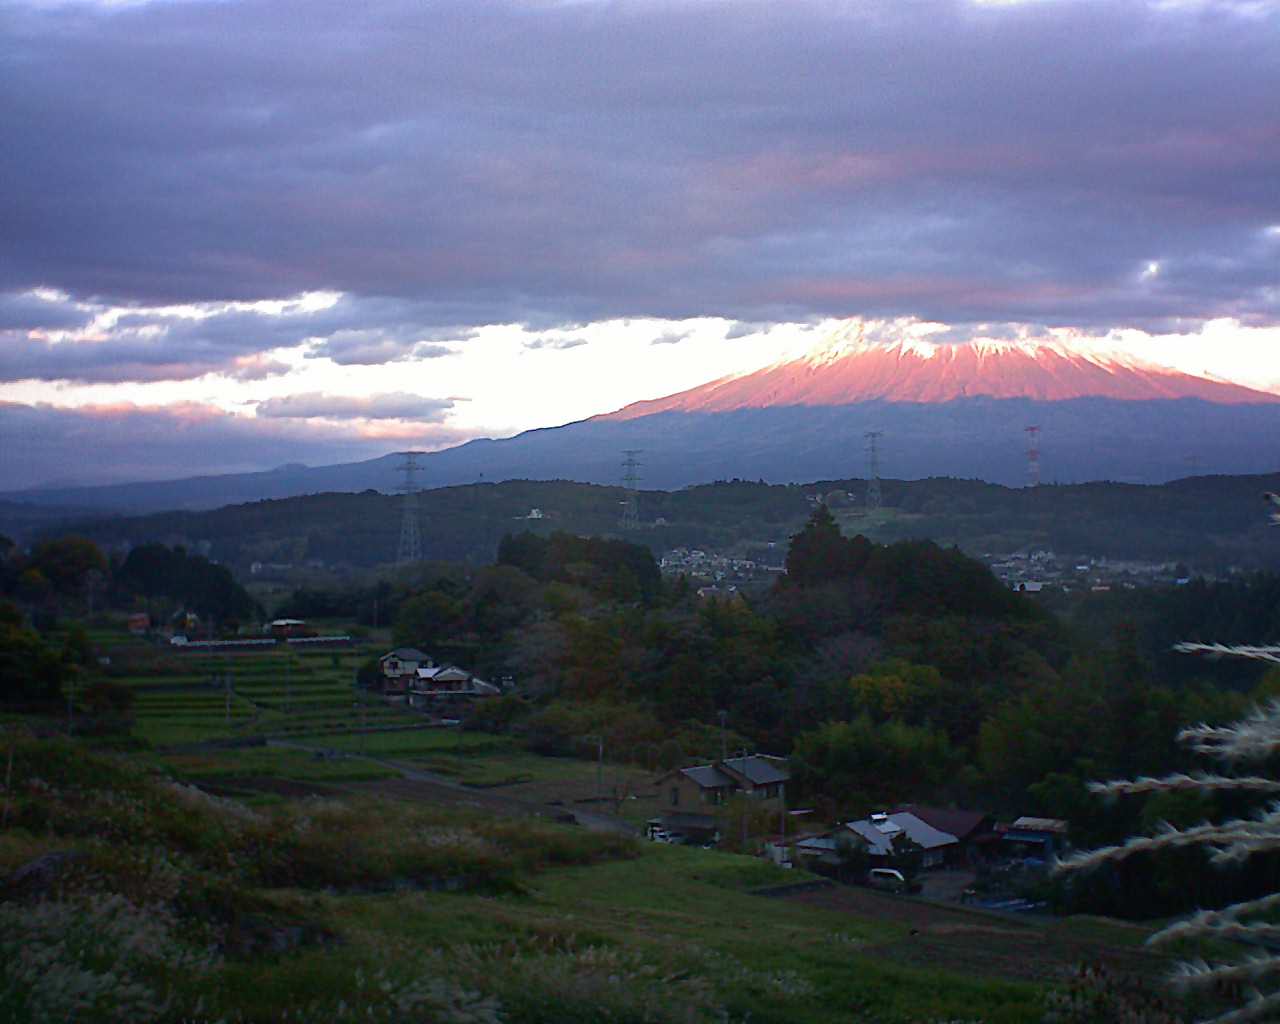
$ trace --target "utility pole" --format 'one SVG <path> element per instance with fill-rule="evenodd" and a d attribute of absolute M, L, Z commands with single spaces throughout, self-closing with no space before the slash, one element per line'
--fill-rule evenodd
<path fill-rule="evenodd" d="M 720 756 L 722 762 L 727 759 L 727 752 L 726 723 L 728 711 L 722 709 L 717 712 L 720 728 L 720 740 L 721 752 Z"/>
<path fill-rule="evenodd" d="M 67 705 L 68 727 L 68 736 L 74 733 L 74 700 L 73 691 L 74 681 L 79 671 L 79 667 L 73 665 L 68 673 L 67 688 Z"/>
<path fill-rule="evenodd" d="M 597 802 L 602 799 L 603 753 L 604 739 L 603 734 L 595 734 L 582 737 L 589 742 L 594 741 L 597 745 L 597 775 L 596 796 Z"/>

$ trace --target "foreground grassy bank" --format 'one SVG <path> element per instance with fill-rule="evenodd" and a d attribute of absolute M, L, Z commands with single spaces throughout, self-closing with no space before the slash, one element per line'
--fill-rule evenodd
<path fill-rule="evenodd" d="M 183 785 L 149 755 L 95 753 L 78 742 L 21 738 L 3 744 L 14 760 L 0 810 L 0 878 L 7 878 L 0 917 L 0 1018 L 16 1021 L 76 1020 L 673 1021 L 1039 1021 L 1042 991 L 1032 984 L 911 968 L 874 953 L 908 935 L 906 926 L 756 895 L 750 890 L 795 878 L 758 861 L 695 849 L 675 849 L 533 820 L 499 820 L 463 810 L 367 798 L 294 800 L 252 807 Z"/>

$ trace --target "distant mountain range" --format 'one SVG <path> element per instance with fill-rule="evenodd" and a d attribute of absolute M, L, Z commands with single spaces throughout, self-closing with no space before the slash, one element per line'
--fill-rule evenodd
<path fill-rule="evenodd" d="M 1027 482 L 1027 426 L 1038 426 L 1043 481 L 1107 480 L 1154 483 L 1201 473 L 1266 473 L 1280 466 L 1280 395 L 1143 363 L 1121 354 L 1051 342 L 867 342 L 857 324 L 842 328 L 805 356 L 579 422 L 529 431 L 504 440 L 478 440 L 419 457 L 418 485 L 425 488 L 510 479 L 563 479 L 600 483 L 619 483 L 623 450 L 638 448 L 642 486 L 660 489 L 731 478 L 785 482 L 866 476 L 865 434 L 878 431 L 882 475 L 905 480 L 948 475 L 1013 485 Z M 285 466 L 273 471 L 98 487 L 49 488 L 0 495 L 11 502 L 134 512 L 173 508 L 200 508 L 309 493 L 398 489 L 400 456 L 388 455 L 376 460 L 324 467 Z"/>

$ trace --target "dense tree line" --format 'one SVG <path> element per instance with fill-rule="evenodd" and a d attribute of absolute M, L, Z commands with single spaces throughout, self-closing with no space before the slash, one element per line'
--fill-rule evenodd
<path fill-rule="evenodd" d="M 883 480 L 884 504 L 896 515 L 866 521 L 877 542 L 928 538 L 976 552 L 1045 548 L 1063 554 L 1182 561 L 1203 571 L 1270 566 L 1280 552 L 1280 536 L 1268 531 L 1257 513 L 1260 492 L 1278 486 L 1272 478 L 1243 476 L 1195 478 L 1157 486 L 1100 483 L 1011 488 L 970 480 Z M 190 547 L 207 540 L 212 558 L 243 569 L 255 561 L 296 565 L 312 561 L 360 567 L 389 564 L 396 554 L 402 512 L 397 496 L 370 492 L 321 494 L 255 502 L 206 511 L 187 511 L 74 523 L 70 527 L 101 544 L 162 542 Z M 617 534 L 621 488 L 560 481 L 507 481 L 433 489 L 419 494 L 424 558 L 480 565 L 492 563 L 501 537 L 515 527 L 547 536 L 557 531 L 581 535 Z M 645 491 L 638 496 L 643 530 L 629 537 L 658 552 L 681 546 L 723 550 L 748 547 L 768 561 L 804 521 L 817 494 L 852 514 L 863 504 L 866 481 L 849 479 L 788 486 L 745 481 L 721 481 L 671 492 Z M 544 518 L 527 518 L 536 507 Z"/>
<path fill-rule="evenodd" d="M 93 653 L 81 621 L 110 610 L 121 612 L 149 611 L 158 623 L 176 611 L 190 611 L 228 631 L 261 618 L 261 610 L 227 569 L 181 549 L 152 544 L 134 548 L 123 561 L 111 562 L 93 541 L 77 535 L 43 540 L 24 555 L 11 540 L 0 536 L 0 700 L 35 706 L 56 705 L 66 689 L 93 661 Z M 103 690 L 94 696 L 111 705 L 114 696 Z"/>
<path fill-rule="evenodd" d="M 571 750 L 578 735 L 610 732 L 610 750 L 647 749 L 652 760 L 672 737 L 688 757 L 715 753 L 721 717 L 734 743 L 794 757 L 802 798 L 839 813 L 864 813 L 904 799 L 956 801 L 1012 812 L 1069 817 L 1083 842 L 1123 832 L 1134 823 L 1089 811 L 1085 783 L 1096 776 L 1162 769 L 1179 757 L 1171 739 L 1180 723 L 1236 715 L 1262 680 L 1163 679 L 1155 670 L 1147 633 L 1121 614 L 1096 614 L 1089 629 L 1078 615 L 1063 620 L 1026 595 L 1013 593 L 961 552 L 916 540 L 883 545 L 843 534 L 822 506 L 791 539 L 784 575 L 772 591 L 750 599 L 702 600 L 684 580 L 662 582 L 647 548 L 620 542 L 528 533 L 504 538 L 493 567 L 425 567 L 396 600 L 395 638 L 493 677 L 513 677 L 526 699 L 503 712 L 502 729 L 524 716 L 548 749 Z M 1150 601 L 1195 601 L 1197 589 Z"/>

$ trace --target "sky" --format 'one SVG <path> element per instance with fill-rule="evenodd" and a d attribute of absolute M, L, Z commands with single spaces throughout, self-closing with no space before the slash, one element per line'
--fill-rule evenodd
<path fill-rule="evenodd" d="M 345 461 L 567 422 L 802 353 L 841 319 L 864 318 L 881 334 L 923 332 L 936 339 L 1049 335 L 1099 340 L 1160 363 L 1280 391 L 1280 2 L 1165 0 L 866 0 L 362 0 L 79 2 L 0 0 L 0 491 L 49 483 L 158 478 Z"/>

